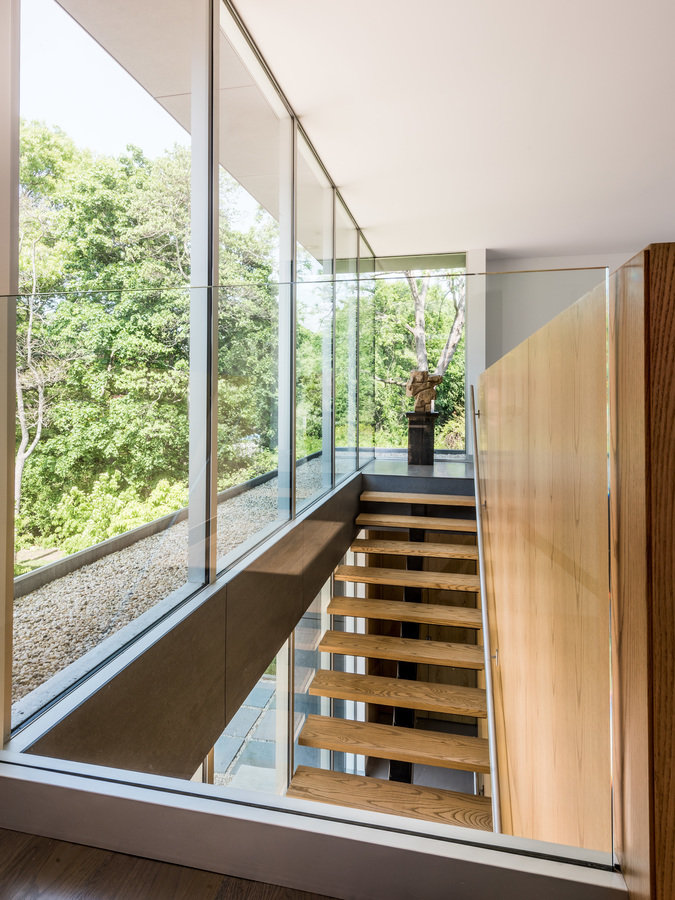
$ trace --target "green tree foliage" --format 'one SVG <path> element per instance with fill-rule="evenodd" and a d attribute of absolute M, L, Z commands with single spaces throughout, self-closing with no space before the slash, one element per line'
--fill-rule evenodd
<path fill-rule="evenodd" d="M 405 412 L 412 409 L 412 403 L 405 395 L 405 384 L 410 372 L 418 366 L 413 333 L 414 309 L 409 280 L 399 274 L 383 280 L 375 280 L 372 295 L 375 341 L 375 391 L 374 410 L 375 444 L 381 447 L 407 447 L 407 424 Z M 464 355 L 464 339 L 462 335 L 437 393 L 436 410 L 439 414 L 436 429 L 436 446 L 448 449 L 464 449 L 465 390 L 464 385 L 465 360 Z M 418 274 L 429 283 L 426 298 L 426 343 L 430 366 L 440 358 L 456 316 L 450 286 L 461 291 L 463 286 L 454 273 L 437 274 L 426 272 Z"/>
<path fill-rule="evenodd" d="M 21 229 L 21 296 L 18 302 L 17 378 L 24 410 L 17 427 L 18 544 L 55 544 L 72 551 L 170 511 L 187 500 L 190 270 L 190 153 L 180 146 L 153 161 L 132 146 L 120 157 L 95 156 L 76 147 L 64 133 L 35 122 L 22 124 L 20 217 Z M 268 284 L 273 271 L 274 225 L 262 220 L 239 232 L 224 206 L 221 224 L 221 282 L 228 285 L 220 291 L 219 415 L 220 419 L 219 461 L 221 486 L 275 467 L 276 409 L 268 398 L 276 394 L 277 288 Z M 237 185 L 223 172 L 223 199 L 235 202 Z"/>
<path fill-rule="evenodd" d="M 17 306 L 17 545 L 57 546 L 69 553 L 172 511 L 187 503 L 190 286 L 190 153 L 179 146 L 152 161 L 134 146 L 118 156 L 100 156 L 78 147 L 64 132 L 33 121 L 22 124 L 20 170 L 20 296 Z M 220 286 L 218 290 L 218 480 L 220 489 L 277 467 L 279 312 L 284 287 L 278 285 L 278 226 L 262 208 L 252 215 L 250 199 L 242 204 L 240 186 L 222 171 L 220 187 Z M 404 278 L 371 282 L 362 290 L 359 383 L 362 446 L 404 446 L 406 409 L 410 407 L 401 387 L 415 363 L 414 343 L 408 328 L 412 313 L 410 288 Z M 328 282 L 298 286 L 296 344 L 298 457 L 321 449 L 323 397 L 330 382 L 333 286 Z M 355 282 L 341 285 L 336 308 L 335 363 L 337 443 L 342 446 L 355 442 L 356 308 Z M 441 439 L 455 447 L 464 409 L 463 340 L 454 355 L 438 397 Z M 427 341 L 430 358 L 438 359 L 454 315 L 443 278 L 429 288 L 426 307 Z M 310 278 L 313 260 L 300 260 Z"/>

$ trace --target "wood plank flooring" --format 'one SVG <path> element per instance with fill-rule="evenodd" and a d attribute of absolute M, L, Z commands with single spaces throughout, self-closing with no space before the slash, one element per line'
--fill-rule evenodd
<path fill-rule="evenodd" d="M 4 829 L 0 829 L 0 899 L 5 900 L 120 900 L 331 900 L 325 896 L 190 868 Z"/>

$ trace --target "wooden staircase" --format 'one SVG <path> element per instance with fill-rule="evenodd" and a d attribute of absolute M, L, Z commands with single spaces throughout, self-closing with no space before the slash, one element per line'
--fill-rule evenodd
<path fill-rule="evenodd" d="M 342 657 L 361 657 L 367 659 L 367 674 L 318 669 L 308 689 L 311 695 L 369 704 L 367 722 L 309 714 L 299 737 L 299 745 L 390 761 L 390 780 L 299 765 L 287 790 L 289 796 L 486 830 L 493 829 L 490 797 L 415 784 L 410 774 L 413 764 L 490 775 L 488 744 L 480 724 L 487 716 L 486 694 L 480 687 L 449 683 L 453 680 L 476 682 L 484 668 L 484 655 L 480 640 L 482 621 L 479 605 L 457 605 L 479 600 L 479 579 L 476 573 L 430 570 L 441 561 L 443 570 L 457 565 L 467 569 L 479 558 L 475 542 L 466 543 L 476 532 L 473 495 L 363 491 L 361 503 L 379 505 L 407 504 L 411 514 L 362 511 L 355 522 L 366 531 L 349 548 L 369 560 L 366 565 L 338 565 L 333 581 L 364 585 L 365 597 L 333 596 L 327 610 L 332 616 L 367 619 L 368 634 L 328 629 L 321 639 L 318 650 Z M 453 628 L 452 640 L 421 639 L 418 631 Z M 460 534 L 455 543 L 426 539 L 435 532 Z M 397 677 L 378 672 L 384 661 L 396 661 Z M 452 601 L 443 595 L 428 602 L 428 592 L 459 592 Z M 405 600 L 377 596 L 380 591 L 403 591 Z M 474 720 L 476 734 L 453 733 L 467 730 L 467 716 Z M 398 539 L 385 536 L 391 529 L 409 531 Z M 430 506 L 436 514 L 442 506 L 452 517 L 425 514 Z M 377 720 L 389 714 L 392 708 L 394 724 Z M 418 666 L 428 673 L 427 680 L 417 679 Z M 447 717 L 463 717 L 463 728 Z M 408 567 L 394 568 L 403 556 Z M 418 727 L 431 721 L 435 729 Z M 428 722 L 417 721 L 418 714 Z"/>

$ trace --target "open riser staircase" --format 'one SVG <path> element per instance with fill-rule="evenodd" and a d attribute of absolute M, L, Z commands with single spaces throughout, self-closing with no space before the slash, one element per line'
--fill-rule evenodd
<path fill-rule="evenodd" d="M 483 675 L 485 664 L 483 647 L 474 496 L 461 493 L 419 493 L 365 490 L 361 496 L 362 510 L 355 521 L 362 530 L 350 549 L 364 564 L 338 566 L 333 576 L 337 587 L 348 582 L 360 586 L 358 597 L 333 594 L 327 611 L 339 622 L 345 617 L 367 621 L 366 634 L 330 629 L 323 634 L 318 649 L 334 658 L 357 657 L 365 659 L 361 674 L 334 668 L 317 670 L 308 690 L 311 695 L 366 704 L 365 721 L 309 714 L 299 735 L 299 745 L 365 757 L 369 768 L 377 767 L 377 777 L 303 766 L 297 767 L 287 792 L 289 796 L 491 831 L 490 764 L 486 725 L 487 706 Z M 446 771 L 474 773 L 474 793 L 415 783 L 415 764 Z M 428 778 L 424 780 L 444 783 L 444 778 Z M 463 491 L 471 482 L 461 481 Z"/>

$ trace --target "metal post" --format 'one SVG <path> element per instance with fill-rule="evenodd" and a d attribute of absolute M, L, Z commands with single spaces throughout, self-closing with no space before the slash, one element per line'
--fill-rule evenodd
<path fill-rule="evenodd" d="M 475 409 L 474 388 L 472 384 L 470 390 L 472 433 L 472 443 L 474 450 L 474 473 L 476 508 L 478 556 L 484 656 L 484 664 L 486 688 L 488 737 L 490 764 L 493 830 L 496 834 L 501 832 L 498 767 L 496 744 L 494 702 L 492 675 L 492 662 L 487 612 L 487 600 L 483 542 L 481 489 L 476 420 L 481 413 Z"/>
<path fill-rule="evenodd" d="M 296 301 L 295 282 L 296 260 L 295 231 L 295 207 L 296 141 L 297 130 L 293 119 L 288 119 L 288 142 L 290 154 L 290 160 L 283 153 L 280 162 L 279 230 L 280 236 L 278 352 L 278 510 L 281 517 L 293 518 L 295 514 L 295 485 L 296 463 L 295 438 L 295 345 L 296 341 L 295 312 Z"/>
<path fill-rule="evenodd" d="M 0 82 L 0 235 L 0 357 L 0 367 L 4 388 L 0 396 L 0 421 L 3 433 L 0 443 L 0 468 L 3 474 L 0 484 L 0 537 L 2 548 L 0 559 L 0 584 L 3 590 L 0 605 L 0 701 L 2 705 L 2 722 L 3 742 L 9 738 L 11 726 L 11 691 L 13 635 L 14 472 L 15 422 L 16 293 L 18 286 L 18 209 L 19 187 L 19 64 L 20 42 L 20 0 L 7 0 L 0 8 L 0 64 L 2 71 Z"/>
<path fill-rule="evenodd" d="M 189 454 L 188 575 L 190 582 L 202 583 L 214 581 L 216 573 L 217 451 L 218 291 L 213 286 L 218 283 L 218 107 L 215 90 L 219 51 L 218 3 L 214 0 L 193 0 L 194 34 L 192 68 L 191 124 L 192 142 L 190 347 L 189 408 L 190 449 Z"/>

